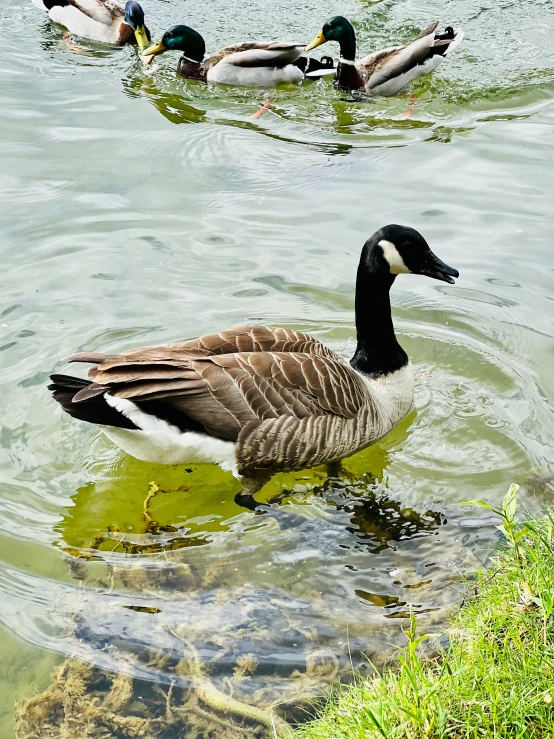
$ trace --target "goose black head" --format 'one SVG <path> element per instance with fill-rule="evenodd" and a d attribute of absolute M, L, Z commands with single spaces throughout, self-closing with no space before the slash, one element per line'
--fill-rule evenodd
<path fill-rule="evenodd" d="M 145 25 L 145 17 L 144 12 L 140 4 L 134 0 L 129 0 L 125 6 L 125 23 L 131 27 L 134 30 L 137 43 L 141 51 L 143 51 L 150 45 L 150 35 Z"/>
<path fill-rule="evenodd" d="M 395 276 L 399 274 L 414 274 L 423 275 L 452 284 L 455 278 L 459 277 L 459 272 L 446 264 L 435 255 L 422 235 L 414 228 L 392 224 L 382 228 L 373 235 L 366 244 L 368 248 L 368 257 L 373 268 L 382 271 L 386 270 L 389 274 Z"/>
<path fill-rule="evenodd" d="M 160 41 L 148 48 L 143 52 L 145 56 L 154 56 L 165 52 L 169 50 L 175 50 L 182 51 L 185 56 L 192 61 L 202 63 L 205 53 L 205 43 L 203 38 L 196 30 L 184 25 L 176 25 L 167 30 Z"/>

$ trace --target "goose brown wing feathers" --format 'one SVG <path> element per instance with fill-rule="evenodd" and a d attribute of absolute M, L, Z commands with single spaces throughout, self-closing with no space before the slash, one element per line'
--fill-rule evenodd
<path fill-rule="evenodd" d="M 299 420 L 330 415 L 353 420 L 363 406 L 367 406 L 371 399 L 363 379 L 339 356 L 306 334 L 285 329 L 271 329 L 267 327 L 241 327 L 179 344 L 135 350 L 101 360 L 88 374 L 95 381 L 74 396 L 74 402 L 84 401 L 106 391 L 115 397 L 125 398 L 141 405 L 154 400 L 162 400 L 201 424 L 214 436 L 236 441 L 247 424 L 251 430 L 263 423 L 287 417 Z M 87 355 L 79 354 L 74 357 L 80 362 Z"/>
<path fill-rule="evenodd" d="M 83 395 L 76 396 L 75 401 L 84 400 L 89 393 L 97 394 L 99 386 L 110 391 L 111 395 L 139 402 L 162 399 L 171 402 L 179 401 L 185 411 L 189 401 L 191 405 L 211 404 L 209 397 L 233 414 L 241 425 L 252 419 L 274 418 L 280 415 L 292 415 L 298 417 L 330 413 L 350 418 L 355 416 L 366 396 L 366 388 L 360 376 L 341 358 L 302 353 L 270 352 L 240 352 L 200 358 L 183 357 L 169 362 L 165 360 L 105 367 L 111 360 L 107 360 L 91 370 L 90 375 L 94 382 Z M 202 423 L 211 425 L 212 418 L 201 418 L 190 412 Z"/>
<path fill-rule="evenodd" d="M 170 345 L 172 349 L 182 352 L 201 352 L 203 356 L 208 356 L 241 352 L 262 352 L 271 351 L 291 353 L 299 352 L 317 354 L 323 356 L 336 356 L 332 351 L 308 334 L 291 329 L 279 328 L 264 326 L 242 326 L 207 335 L 185 342 Z"/>
<path fill-rule="evenodd" d="M 183 357 L 195 358 L 240 352 L 262 352 L 267 351 L 312 353 L 324 356 L 336 356 L 334 352 L 306 333 L 289 329 L 264 326 L 240 326 L 216 333 L 208 334 L 195 339 L 158 347 L 144 347 L 124 352 L 118 355 L 111 355 L 92 352 L 81 352 L 65 357 L 66 362 L 87 362 L 93 364 L 103 363 L 103 369 L 134 363 L 147 363 L 153 361 L 182 361 Z"/>

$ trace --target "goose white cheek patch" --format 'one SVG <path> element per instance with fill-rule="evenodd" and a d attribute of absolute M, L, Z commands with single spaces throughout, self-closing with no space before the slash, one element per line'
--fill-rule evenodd
<path fill-rule="evenodd" d="M 391 274 L 410 274 L 411 270 L 406 265 L 402 257 L 393 243 L 387 240 L 382 240 L 378 243 L 382 250 L 385 259 L 388 262 Z"/>

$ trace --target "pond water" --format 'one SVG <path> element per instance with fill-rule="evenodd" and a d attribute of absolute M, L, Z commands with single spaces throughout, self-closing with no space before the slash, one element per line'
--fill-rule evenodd
<path fill-rule="evenodd" d="M 111 709 L 168 722 L 160 736 L 245 736 L 247 723 L 239 706 L 250 705 L 294 721 L 301 707 L 364 664 L 364 654 L 380 665 L 399 643 L 411 608 L 425 627 L 435 625 L 459 602 L 463 576 L 485 561 L 496 540 L 494 518 L 459 503 L 475 497 L 498 503 L 511 482 L 521 483 L 520 503 L 534 511 L 553 494 L 554 424 L 553 224 L 554 72 L 553 6 L 550 0 L 447 0 L 278 2 L 213 0 L 208 4 L 143 0 L 153 36 L 179 20 L 203 31 L 210 51 L 237 39 L 278 37 L 309 41 L 327 17 L 340 12 L 355 21 L 361 51 L 407 39 L 436 18 L 466 29 L 464 44 L 434 75 L 413 85 L 418 97 L 413 117 L 403 120 L 407 97 L 363 102 L 333 89 L 330 80 L 272 91 L 272 108 L 259 119 L 249 118 L 266 99 L 264 91 L 208 87 L 176 78 L 177 55 L 166 54 L 147 70 L 132 49 L 115 50 L 90 44 L 79 53 L 63 44 L 61 29 L 47 22 L 29 1 L 17 0 L 2 5 L 0 180 L 1 315 L 0 586 L 0 739 L 14 739 L 14 703 L 50 686 L 52 670 L 70 654 L 94 667 L 97 705 L 115 672 L 135 679 L 129 694 Z M 442 259 L 461 271 L 455 287 L 415 277 L 397 279 L 391 299 L 398 335 L 417 368 L 416 410 L 382 442 L 347 461 L 340 479 L 327 479 L 322 469 L 276 477 L 257 497 L 273 503 L 269 515 L 248 513 L 233 503 L 238 484 L 231 476 L 211 467 L 162 468 L 124 456 L 93 428 L 64 417 L 44 387 L 63 356 L 81 349 L 110 351 L 181 340 L 242 323 L 268 323 L 306 330 L 346 356 L 354 349 L 353 305 L 355 272 L 362 243 L 375 229 L 392 221 L 419 228 Z M 195 720 L 169 721 L 170 689 Z"/>

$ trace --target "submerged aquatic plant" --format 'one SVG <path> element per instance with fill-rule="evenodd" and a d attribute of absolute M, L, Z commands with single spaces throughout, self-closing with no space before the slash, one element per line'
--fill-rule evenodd
<path fill-rule="evenodd" d="M 226 559 L 204 560 L 195 556 L 199 542 L 184 528 L 159 524 L 152 509 L 155 498 L 170 492 L 152 481 L 139 508 L 142 521 L 131 533 L 114 524 L 94 535 L 87 548 L 65 548 L 72 575 L 80 583 L 79 600 L 72 608 L 65 643 L 70 653 L 45 691 L 18 704 L 16 711 L 17 739 L 120 739 L 124 737 L 208 739 L 273 739 L 289 735 L 291 725 L 306 720 L 332 685 L 353 679 L 352 663 L 368 652 L 380 666 L 386 654 L 374 647 L 380 628 L 352 627 L 348 630 L 318 591 L 296 599 L 279 586 L 248 587 Z M 341 512 L 345 510 L 356 529 L 358 542 L 374 552 L 407 535 L 436 528 L 441 522 L 441 515 L 430 512 L 423 517 L 391 500 L 345 493 L 346 487 L 323 489 Z M 383 619 L 382 639 L 390 642 L 391 624 Z M 390 605 L 384 596 L 378 596 L 381 608 Z M 400 551 L 394 555 L 398 564 L 404 562 Z M 388 610 L 385 617 L 405 612 Z M 438 607 L 433 618 L 442 618 Z"/>
<path fill-rule="evenodd" d="M 49 688 L 42 693 L 16 706 L 16 735 L 28 739 L 105 739 L 115 737 L 172 739 L 198 735 L 210 739 L 234 739 L 238 736 L 253 739 L 272 736 L 285 737 L 291 735 L 288 725 L 277 716 L 239 701 L 218 691 L 209 681 L 199 677 L 193 680 L 195 690 L 184 690 L 173 685 L 165 686 L 135 680 L 129 675 L 122 673 L 110 674 L 81 660 L 69 658 L 62 664 Z"/>
<path fill-rule="evenodd" d="M 452 623 L 448 633 L 450 644 L 441 659 L 425 660 L 415 650 L 429 635 L 417 637 L 414 616 L 407 634 L 408 646 L 400 653 L 398 666 L 388 669 L 379 677 L 360 681 L 340 692 L 326 707 L 319 719 L 300 728 L 295 739 L 430 739 L 545 739 L 554 735 L 554 591 L 552 584 L 554 565 L 554 518 L 552 512 L 539 520 L 528 519 L 518 524 L 515 517 L 517 486 L 511 486 L 500 508 L 494 508 L 483 501 L 472 502 L 494 511 L 502 518 L 501 530 L 508 544 L 494 562 L 491 573 L 481 573 Z"/>
<path fill-rule="evenodd" d="M 74 576 L 83 583 L 88 562 L 105 563 L 105 576 L 95 580 L 100 589 L 84 588 L 81 604 L 65 636 L 74 653 L 63 662 L 45 691 L 15 706 L 17 739 L 119 739 L 125 737 L 172 739 L 184 737 L 264 739 L 289 736 L 291 727 L 283 715 L 304 714 L 313 700 L 325 692 L 324 686 L 349 670 L 332 649 L 320 643 L 316 630 L 297 621 L 298 609 L 286 595 L 275 590 L 276 607 L 270 595 L 227 584 L 228 571 L 223 567 L 201 570 L 181 560 L 188 545 L 168 535 L 179 531 L 157 524 L 150 511 L 151 500 L 164 490 L 152 481 L 142 507 L 144 533 L 129 539 L 116 525 L 96 536 L 84 550 L 65 549 Z M 283 635 L 304 650 L 304 658 L 291 668 L 286 691 L 282 689 L 283 676 L 259 672 L 260 662 L 255 652 L 262 654 Z M 214 593 L 212 608 L 203 608 L 203 598 Z M 118 598 L 117 592 L 137 594 L 134 598 Z M 218 674 L 218 665 L 224 666 L 223 675 Z M 115 547 L 121 553 L 112 558 Z"/>

